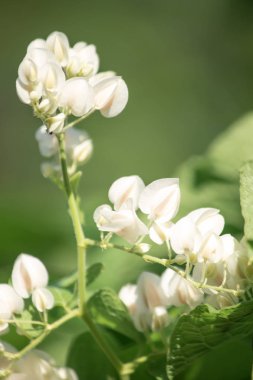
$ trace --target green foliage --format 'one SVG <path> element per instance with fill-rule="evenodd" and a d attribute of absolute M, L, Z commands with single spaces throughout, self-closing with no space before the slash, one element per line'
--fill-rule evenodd
<path fill-rule="evenodd" d="M 253 302 L 251 301 L 218 311 L 207 305 L 201 305 L 187 315 L 184 315 L 179 319 L 171 336 L 170 349 L 168 353 L 167 370 L 168 379 L 173 380 L 178 375 L 189 367 L 195 359 L 199 358 L 206 354 L 210 351 L 231 340 L 242 339 L 253 334 L 253 321 L 252 317 L 253 309 Z"/>
<path fill-rule="evenodd" d="M 245 236 L 248 241 L 253 241 L 253 161 L 248 161 L 250 162 L 245 163 L 241 169 L 240 183 L 241 183 L 240 189 L 241 201 L 242 213 L 245 222 L 244 227 L 244 232 Z"/>
<path fill-rule="evenodd" d="M 54 297 L 55 302 L 55 306 L 61 307 L 65 309 L 67 309 L 70 307 L 73 300 L 73 295 L 69 290 L 60 288 L 59 287 L 51 286 L 49 289 L 53 295 Z"/>
<path fill-rule="evenodd" d="M 99 290 L 89 299 L 88 304 L 88 309 L 93 319 L 99 324 L 122 334 L 134 340 L 140 340 L 141 335 L 137 331 L 133 325 L 128 312 L 125 306 L 118 297 L 114 291 L 110 289 L 105 288 Z"/>
<path fill-rule="evenodd" d="M 67 363 L 69 367 L 73 368 L 77 373 L 80 379 L 84 380 L 99 379 L 117 379 L 115 371 L 110 363 L 104 354 L 98 346 L 94 340 L 90 333 L 86 332 L 78 337 L 73 343 L 70 350 L 68 357 Z M 109 375 L 112 376 L 114 377 L 109 377 Z"/>
<path fill-rule="evenodd" d="M 104 265 L 101 263 L 94 263 L 94 264 L 88 267 L 87 271 L 86 280 L 87 286 L 91 285 L 97 278 L 102 272 L 104 269 Z"/>
<path fill-rule="evenodd" d="M 30 339 L 36 338 L 36 337 L 42 333 L 43 327 L 41 326 L 36 325 L 32 324 L 32 320 L 36 318 L 33 317 L 33 313 L 27 310 L 24 310 L 20 315 L 20 316 L 15 318 L 15 321 L 19 331 L 21 335 L 24 335 Z"/>

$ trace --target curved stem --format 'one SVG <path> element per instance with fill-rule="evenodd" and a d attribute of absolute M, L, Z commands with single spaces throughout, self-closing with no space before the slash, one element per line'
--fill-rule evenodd
<path fill-rule="evenodd" d="M 78 290 L 79 306 L 80 314 L 82 315 L 84 311 L 85 306 L 86 290 L 86 277 L 85 279 L 86 271 L 86 249 L 85 238 L 80 219 L 79 215 L 79 211 L 75 196 L 69 179 L 68 172 L 66 156 L 64 134 L 58 134 L 59 152 L 62 171 L 64 186 L 65 190 L 68 200 L 69 210 L 71 217 L 75 234 L 77 246 L 78 277 Z"/>

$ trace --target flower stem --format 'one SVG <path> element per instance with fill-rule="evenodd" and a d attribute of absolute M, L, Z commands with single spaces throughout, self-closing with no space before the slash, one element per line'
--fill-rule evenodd
<path fill-rule="evenodd" d="M 63 133 L 58 135 L 59 151 L 61 165 L 64 185 L 65 190 L 68 200 L 69 210 L 71 217 L 75 234 L 77 247 L 78 276 L 78 289 L 79 309 L 81 316 L 84 312 L 86 293 L 86 247 L 85 238 L 80 219 L 79 210 L 76 200 L 69 178 L 67 164 L 65 146 L 65 137 Z"/>

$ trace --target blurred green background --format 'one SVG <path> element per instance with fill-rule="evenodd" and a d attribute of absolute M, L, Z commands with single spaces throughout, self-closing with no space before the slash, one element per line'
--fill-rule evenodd
<path fill-rule="evenodd" d="M 249 0 L 144 0 L 36 1 L 0 0 L 0 42 L 1 46 L 0 75 L 0 229 L 1 233 L 0 256 L 0 276 L 2 282 L 9 278 L 13 261 L 20 252 L 25 252 L 38 256 L 47 262 L 52 278 L 57 278 L 75 267 L 74 240 L 63 194 L 41 176 L 39 168 L 41 160 L 34 137 L 35 132 L 41 123 L 32 117 L 31 109 L 20 103 L 16 95 L 15 84 L 18 66 L 30 41 L 39 37 L 44 38 L 54 30 L 65 32 L 72 44 L 81 40 L 95 44 L 101 59 L 101 70 L 114 70 L 124 77 L 129 87 L 129 104 L 121 115 L 113 119 L 106 119 L 96 113 L 81 125 L 91 134 L 95 147 L 94 156 L 86 166 L 81 187 L 88 234 L 97 236 L 91 216 L 96 206 L 107 201 L 107 191 L 110 184 L 117 178 L 124 175 L 139 174 L 146 183 L 158 178 L 173 176 L 176 168 L 190 156 L 204 152 L 212 140 L 233 121 L 253 107 L 253 2 Z M 134 280 L 144 264 L 138 260 L 117 252 L 105 253 L 90 251 L 89 261 L 105 260 L 106 268 L 96 287 L 102 283 L 117 289 L 127 280 Z M 57 343 L 53 339 L 48 345 L 53 353 Z M 57 357 L 63 360 L 64 352 Z"/>

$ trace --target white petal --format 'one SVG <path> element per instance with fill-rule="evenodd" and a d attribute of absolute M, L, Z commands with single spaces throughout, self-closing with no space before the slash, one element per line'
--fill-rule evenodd
<path fill-rule="evenodd" d="M 34 305 L 38 311 L 42 312 L 46 310 L 52 309 L 54 305 L 54 298 L 52 294 L 48 289 L 44 288 L 38 288 L 34 290 L 32 294 L 32 301 Z"/>
<path fill-rule="evenodd" d="M 43 84 L 43 88 L 46 94 L 57 94 L 57 93 L 62 87 L 65 81 L 65 76 L 63 71 L 60 66 L 56 63 L 48 62 L 50 63 L 47 63 L 41 68 L 39 78 L 42 84 Z"/>
<path fill-rule="evenodd" d="M 117 88 L 118 84 L 119 77 L 110 77 L 101 81 L 97 84 L 94 87 L 94 93 L 95 105 L 98 110 L 100 110 L 105 107 L 112 101 L 115 92 Z"/>
<path fill-rule="evenodd" d="M 158 331 L 165 327 L 169 324 L 169 317 L 166 308 L 162 307 L 156 307 L 153 312 L 152 314 L 152 318 L 151 329 L 154 331 Z"/>
<path fill-rule="evenodd" d="M 54 155 L 58 152 L 58 142 L 56 136 L 52 134 L 48 134 L 47 127 L 43 125 L 36 132 L 35 137 L 38 142 L 41 155 L 45 157 L 50 157 Z"/>
<path fill-rule="evenodd" d="M 22 84 L 18 78 L 16 81 L 16 88 L 17 94 L 19 98 L 23 103 L 27 104 L 31 104 L 31 100 L 29 92 Z"/>
<path fill-rule="evenodd" d="M 12 273 L 12 283 L 14 288 L 18 295 L 19 295 L 23 298 L 28 298 L 34 289 L 44 287 L 46 287 L 48 282 L 48 273 L 43 263 L 37 258 L 33 256 L 26 254 L 20 254 L 15 262 Z"/>
<path fill-rule="evenodd" d="M 195 210 L 187 215 L 187 217 L 191 218 L 197 226 L 202 235 L 212 232 L 218 235 L 222 232 L 225 223 L 224 218 L 223 216 L 219 214 L 219 210 L 214 208 L 202 208 Z"/>
<path fill-rule="evenodd" d="M 64 113 L 60 113 L 47 119 L 47 123 L 49 132 L 52 133 L 58 133 L 62 132 L 64 125 L 66 116 Z"/>
<path fill-rule="evenodd" d="M 160 277 L 152 273 L 147 272 L 143 272 L 140 276 L 137 283 L 137 300 L 142 302 L 148 310 L 152 310 L 156 307 L 165 305 L 165 298 L 162 290 L 160 286 Z"/>
<path fill-rule="evenodd" d="M 119 293 L 119 297 L 121 300 L 126 306 L 131 314 L 133 314 L 134 313 L 136 308 L 137 294 L 137 285 L 127 284 L 120 289 Z"/>
<path fill-rule="evenodd" d="M 24 303 L 22 298 L 16 293 L 12 286 L 11 286 L 7 284 L 0 284 L 0 310 L 1 316 L 5 311 L 8 315 L 9 311 L 11 314 L 16 313 L 21 313 L 24 307 Z"/>
<path fill-rule="evenodd" d="M 222 242 L 219 236 L 213 233 L 211 233 L 206 236 L 202 242 L 197 257 L 199 262 L 207 261 L 210 262 L 216 263 L 220 261 L 222 257 L 223 249 Z"/>
<path fill-rule="evenodd" d="M 20 81 L 24 86 L 35 85 L 38 83 L 38 72 L 36 64 L 33 61 L 33 60 L 27 57 L 25 57 L 23 61 L 20 64 L 18 70 L 18 76 Z"/>
<path fill-rule="evenodd" d="M 117 76 L 116 75 L 116 73 L 112 71 L 107 71 L 105 72 L 101 72 L 95 75 L 90 78 L 89 79 L 89 84 L 93 87 L 97 85 L 97 84 L 101 82 L 105 79 L 106 79 Z"/>
<path fill-rule="evenodd" d="M 140 177 L 134 175 L 132 176 L 122 177 L 118 179 L 111 185 L 108 195 L 109 199 L 114 205 L 115 210 L 118 210 L 126 205 L 129 199 L 131 198 L 134 209 L 137 209 L 138 205 L 139 198 L 141 193 L 145 187 L 144 183 Z"/>
<path fill-rule="evenodd" d="M 153 220 L 162 222 L 166 222 L 172 219 L 177 213 L 180 201 L 180 197 L 179 180 L 176 178 L 165 178 L 153 182 L 145 188 L 140 197 L 139 206 L 142 212 L 149 215 L 149 218 Z"/>
<path fill-rule="evenodd" d="M 172 230 L 172 228 L 174 225 L 174 224 L 170 222 L 164 223 L 160 223 L 154 222 L 151 227 L 149 231 L 149 236 L 152 241 L 159 245 L 161 245 L 170 238 Z"/>
<path fill-rule="evenodd" d="M 93 106 L 93 94 L 92 89 L 84 78 L 72 78 L 67 80 L 64 85 L 59 95 L 59 106 L 60 106 L 70 111 L 73 115 L 78 117 L 82 116 L 88 112 Z"/>
<path fill-rule="evenodd" d="M 125 82 L 122 78 L 118 78 L 117 81 L 117 85 L 113 93 L 113 94 L 107 102 L 100 110 L 101 114 L 107 118 L 114 117 L 121 113 L 125 107 L 128 101 L 128 88 Z M 109 79 L 105 79 L 105 81 L 112 81 Z"/>
<path fill-rule="evenodd" d="M 197 253 L 199 249 L 201 242 L 201 236 L 196 227 L 191 221 L 188 217 L 184 217 L 177 222 L 172 228 L 170 232 L 170 241 L 172 249 L 178 254 L 186 254 Z"/>
<path fill-rule="evenodd" d="M 79 164 L 84 163 L 89 159 L 93 151 L 93 145 L 92 141 L 89 137 L 89 136 L 86 132 L 73 128 L 71 128 L 66 131 L 66 149 L 67 153 L 71 160 Z"/>
<path fill-rule="evenodd" d="M 223 248 L 222 257 L 223 260 L 227 260 L 235 251 L 236 245 L 235 239 L 229 234 L 225 234 L 220 237 L 220 239 L 222 243 Z"/>
<path fill-rule="evenodd" d="M 34 40 L 28 45 L 27 50 L 28 53 L 33 49 L 39 48 L 40 50 L 40 48 L 45 49 L 47 49 L 46 41 L 43 39 L 36 39 Z"/>
<path fill-rule="evenodd" d="M 51 33 L 48 37 L 46 42 L 48 49 L 52 51 L 55 56 L 57 61 L 63 66 L 66 66 L 68 62 L 69 46 L 69 42 L 67 36 L 63 33 L 59 32 L 55 32 Z"/>
<path fill-rule="evenodd" d="M 27 54 L 27 58 L 33 61 L 36 66 L 37 70 L 39 71 L 42 66 L 49 62 L 54 62 L 55 60 L 55 58 L 53 54 L 48 49 L 42 48 L 30 48 Z"/>

